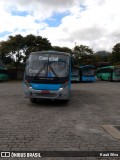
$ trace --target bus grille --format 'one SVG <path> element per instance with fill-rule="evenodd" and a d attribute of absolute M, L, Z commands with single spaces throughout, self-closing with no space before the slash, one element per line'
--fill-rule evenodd
<path fill-rule="evenodd" d="M 57 95 L 53 93 L 47 93 L 49 94 L 44 93 L 46 94 L 42 93 L 33 93 L 34 96 L 46 97 L 53 98 L 51 97 L 56 97 Z"/>

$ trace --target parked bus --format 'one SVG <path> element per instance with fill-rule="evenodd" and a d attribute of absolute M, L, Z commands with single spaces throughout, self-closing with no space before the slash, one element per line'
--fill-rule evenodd
<path fill-rule="evenodd" d="M 107 67 L 102 67 L 97 69 L 97 78 L 101 80 L 105 80 L 112 81 L 120 80 L 120 66 L 105 66 Z"/>
<path fill-rule="evenodd" d="M 36 52 L 32 52 L 29 56 L 27 61 L 26 66 L 24 77 L 25 95 L 29 98 L 32 103 L 35 103 L 37 99 L 59 99 L 63 100 L 68 101 L 70 97 L 71 79 L 71 57 L 69 53 L 60 52 L 56 51 L 40 51 Z"/>
<path fill-rule="evenodd" d="M 0 81 L 8 80 L 8 77 L 7 68 L 4 64 L 0 58 Z"/>
<path fill-rule="evenodd" d="M 71 81 L 75 82 L 79 82 L 80 80 L 80 68 L 76 66 L 74 66 L 73 68 L 72 66 L 71 73 Z"/>
<path fill-rule="evenodd" d="M 4 81 L 9 79 L 8 78 L 7 68 L 4 68 L 0 67 L 0 81 Z"/>
<path fill-rule="evenodd" d="M 95 80 L 95 66 L 91 65 L 83 65 L 85 66 L 80 66 L 80 81 L 83 82 L 94 82 Z"/>

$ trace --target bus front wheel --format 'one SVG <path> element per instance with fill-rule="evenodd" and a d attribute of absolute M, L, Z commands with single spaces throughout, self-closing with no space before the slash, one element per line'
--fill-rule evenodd
<path fill-rule="evenodd" d="M 102 77 L 100 77 L 100 80 L 103 81 Z"/>
<path fill-rule="evenodd" d="M 30 102 L 35 103 L 36 103 L 37 99 L 35 98 L 30 98 Z"/>
<path fill-rule="evenodd" d="M 64 103 L 68 103 L 69 101 L 69 99 L 64 99 L 63 101 Z"/>
<path fill-rule="evenodd" d="M 113 81 L 112 77 L 108 77 L 108 79 L 111 83 Z"/>

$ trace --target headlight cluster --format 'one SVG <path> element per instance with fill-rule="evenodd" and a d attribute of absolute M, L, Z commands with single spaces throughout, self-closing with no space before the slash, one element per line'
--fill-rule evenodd
<path fill-rule="evenodd" d="M 60 88 L 66 88 L 64 87 L 68 86 L 68 81 L 66 82 L 63 84 L 62 84 Z"/>
<path fill-rule="evenodd" d="M 29 87 L 31 87 L 30 83 L 26 80 L 24 81 L 26 86 Z"/>

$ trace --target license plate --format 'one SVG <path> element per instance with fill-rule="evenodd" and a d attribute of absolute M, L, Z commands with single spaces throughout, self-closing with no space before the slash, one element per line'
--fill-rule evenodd
<path fill-rule="evenodd" d="M 49 92 L 49 90 L 42 90 L 41 93 L 48 94 Z"/>

